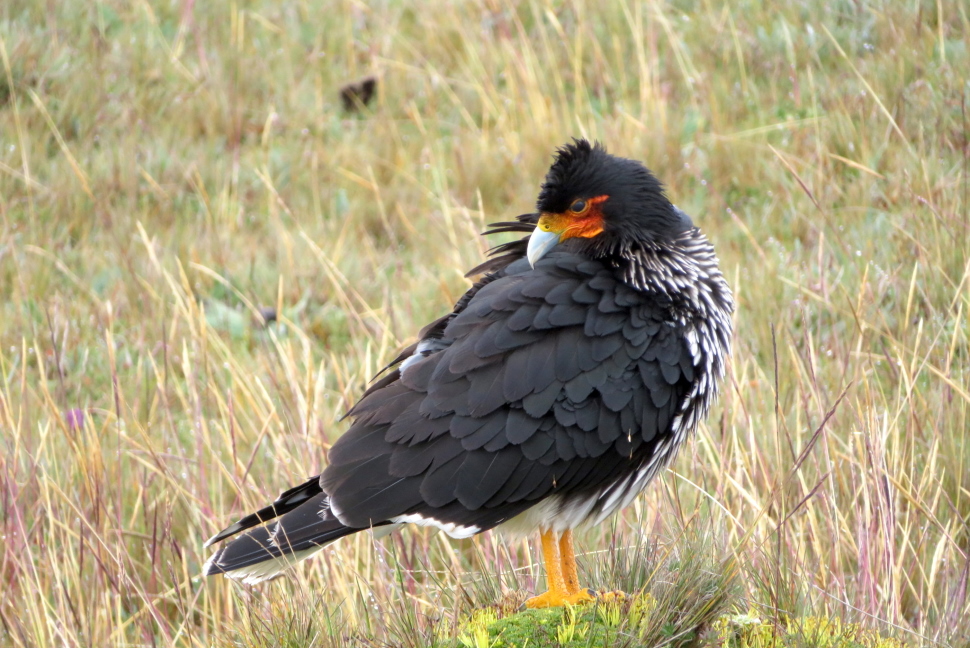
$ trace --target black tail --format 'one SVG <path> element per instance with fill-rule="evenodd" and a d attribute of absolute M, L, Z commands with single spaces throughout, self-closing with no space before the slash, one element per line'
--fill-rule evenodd
<path fill-rule="evenodd" d="M 287 568 L 311 555 L 333 541 L 363 529 L 344 526 L 332 513 L 328 496 L 319 489 L 319 482 L 315 479 L 282 494 L 274 504 L 244 518 L 213 537 L 207 545 L 282 514 L 276 522 L 250 531 L 224 545 L 206 562 L 203 571 L 206 576 L 221 573 L 249 584 L 255 584 L 274 577 Z"/>
<path fill-rule="evenodd" d="M 311 478 L 306 482 L 285 491 L 279 495 L 276 501 L 254 513 L 246 516 L 213 536 L 206 541 L 205 548 L 241 531 L 276 518 L 295 509 L 308 500 L 322 492 L 319 481 L 319 476 Z"/>

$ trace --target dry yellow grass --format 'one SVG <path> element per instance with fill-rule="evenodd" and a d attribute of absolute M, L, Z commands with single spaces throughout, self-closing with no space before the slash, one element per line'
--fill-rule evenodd
<path fill-rule="evenodd" d="M 15 646 L 428 645 L 468 609 L 488 603 L 510 588 L 532 588 L 539 573 L 529 546 L 485 536 L 457 543 L 419 530 L 376 543 L 365 533 L 342 541 L 286 578 L 253 591 L 199 576 L 206 536 L 324 465 L 327 446 L 344 428 L 338 417 L 392 353 L 456 299 L 487 245 L 478 235 L 485 223 L 530 211 L 553 148 L 574 135 L 599 139 L 615 153 L 644 160 L 714 242 L 738 298 L 736 350 L 721 403 L 670 472 L 610 528 L 585 533 L 583 568 L 599 586 L 651 589 L 668 643 L 680 644 L 718 612 L 756 610 L 765 619 L 833 615 L 923 646 L 970 643 L 970 533 L 970 240 L 968 98 L 970 18 L 963 2 L 614 2 L 379 2 L 51 2 L 8 0 L 0 6 L 0 445 L 0 644 Z M 359 115 L 343 112 L 338 87 L 371 73 L 380 79 L 376 100 Z M 258 307 L 278 307 L 282 319 L 266 329 L 253 325 Z M 671 584 L 684 564 L 683 582 L 723 589 L 728 598 Z"/>

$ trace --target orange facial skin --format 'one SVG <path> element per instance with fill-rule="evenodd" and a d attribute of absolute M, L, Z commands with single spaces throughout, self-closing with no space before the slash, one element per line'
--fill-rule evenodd
<path fill-rule="evenodd" d="M 557 233 L 561 242 L 571 238 L 579 237 L 590 238 L 600 234 L 604 229 L 603 216 L 600 205 L 607 200 L 610 196 L 604 195 L 588 199 L 578 199 L 573 202 L 569 209 L 560 213 L 543 213 L 538 222 L 538 227 L 543 231 Z"/>

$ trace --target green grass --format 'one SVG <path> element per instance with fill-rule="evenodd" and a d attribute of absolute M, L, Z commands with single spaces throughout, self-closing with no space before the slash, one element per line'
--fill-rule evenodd
<path fill-rule="evenodd" d="M 917 647 L 970 643 L 970 529 L 970 115 L 970 14 L 958 1 L 675 2 L 412 2 L 51 2 L 8 0 L 0 4 L 0 434 L 0 644 L 14 646 L 451 646 L 469 614 L 542 583 L 536 548 L 486 534 L 460 543 L 419 529 L 376 542 L 367 534 L 346 538 L 281 580 L 253 589 L 199 576 L 205 537 L 325 465 L 327 446 L 347 427 L 338 419 L 376 371 L 430 319 L 443 313 L 469 284 L 461 275 L 483 257 L 483 224 L 530 211 L 553 149 L 572 136 L 596 137 L 615 153 L 645 161 L 713 241 L 738 299 L 735 351 L 720 404 L 668 473 L 610 526 L 579 534 L 581 571 L 590 586 L 650 594 L 652 645 L 718 645 L 717 629 L 745 614 L 784 638 L 806 618 L 834 619 Z M 371 73 L 380 77 L 377 99 L 360 114 L 343 113 L 338 88 Z M 277 307 L 284 317 L 265 328 L 255 324 L 260 307 Z M 804 632 L 780 646 L 834 645 Z M 637 645 L 627 634 L 607 645 Z"/>

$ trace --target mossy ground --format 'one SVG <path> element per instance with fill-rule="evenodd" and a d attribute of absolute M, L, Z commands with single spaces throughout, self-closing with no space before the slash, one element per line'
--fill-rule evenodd
<path fill-rule="evenodd" d="M 562 646 L 566 648 L 613 645 L 623 637 L 640 639 L 649 627 L 650 616 L 657 603 L 649 594 L 628 597 L 606 594 L 602 599 L 592 604 L 559 608 L 507 612 L 508 602 L 475 611 L 458 626 L 456 646 L 468 648 L 509 648 L 521 646 Z M 522 597 L 513 597 L 516 604 Z"/>
<path fill-rule="evenodd" d="M 907 644 L 897 639 L 882 636 L 876 631 L 832 617 L 807 617 L 788 619 L 766 620 L 751 612 L 743 614 L 723 614 L 708 625 L 695 628 L 692 632 L 681 632 L 672 624 L 656 624 L 656 602 L 648 593 L 616 597 L 608 594 L 597 603 L 560 609 L 526 610 L 517 609 L 524 597 L 513 596 L 498 604 L 474 611 L 460 622 L 456 630 L 457 638 L 451 645 L 455 648 L 583 648 L 602 646 L 692 646 L 698 648 L 906 648 Z"/>

